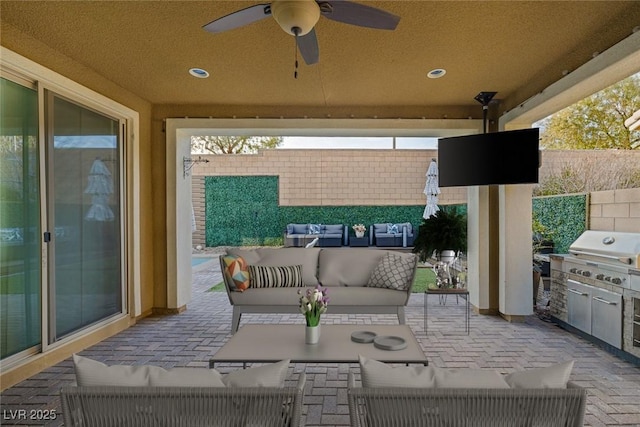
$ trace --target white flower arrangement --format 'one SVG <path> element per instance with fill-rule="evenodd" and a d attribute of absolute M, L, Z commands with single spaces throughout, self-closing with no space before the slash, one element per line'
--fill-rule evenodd
<path fill-rule="evenodd" d="M 367 229 L 365 225 L 361 224 L 356 224 L 352 226 L 352 228 L 355 232 L 359 232 L 363 233 L 366 232 Z"/>
<path fill-rule="evenodd" d="M 320 321 L 320 316 L 327 311 L 327 307 L 329 300 L 327 293 L 328 290 L 319 285 L 315 287 L 317 288 L 307 289 L 305 293 L 301 290 L 297 291 L 300 296 L 299 302 L 300 302 L 299 308 L 301 313 L 305 316 L 307 326 L 318 326 Z"/>

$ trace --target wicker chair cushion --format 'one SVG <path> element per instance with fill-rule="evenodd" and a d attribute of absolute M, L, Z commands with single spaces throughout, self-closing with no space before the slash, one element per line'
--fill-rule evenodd
<path fill-rule="evenodd" d="M 465 389 L 476 388 L 492 389 L 497 388 L 509 388 L 509 384 L 505 380 L 503 376 L 497 371 L 486 369 L 447 369 L 434 367 L 435 388 Z"/>
<path fill-rule="evenodd" d="M 360 354 L 359 359 L 361 376 L 363 387 L 371 388 L 390 387 L 423 388 L 435 387 L 434 373 L 433 368 L 422 366 L 393 367 L 378 361 L 364 357 Z"/>
<path fill-rule="evenodd" d="M 73 354 L 77 384 L 81 387 L 106 386 L 118 386 L 141 387 L 147 386 L 180 387 L 283 387 L 290 360 L 283 360 L 279 362 L 251 368 L 237 370 L 224 375 L 213 369 L 193 368 L 180 367 L 167 370 L 161 367 L 145 365 L 136 366 L 118 365 L 108 366 L 104 363 Z"/>
<path fill-rule="evenodd" d="M 535 368 L 516 372 L 506 375 L 505 379 L 511 388 L 567 388 L 567 384 L 575 361 L 569 361 L 542 368 Z"/>

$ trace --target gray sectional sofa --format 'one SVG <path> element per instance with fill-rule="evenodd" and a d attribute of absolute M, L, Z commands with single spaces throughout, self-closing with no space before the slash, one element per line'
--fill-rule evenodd
<path fill-rule="evenodd" d="M 348 244 L 347 238 L 348 234 L 348 230 L 346 225 L 338 224 L 288 224 L 284 236 L 285 247 L 304 247 L 317 237 L 319 242 L 314 246 L 323 247 L 338 247 Z"/>
<path fill-rule="evenodd" d="M 301 266 L 301 275 L 300 286 L 313 287 L 320 284 L 328 289 L 329 303 L 328 314 L 396 314 L 401 325 L 405 323 L 404 309 L 409 299 L 417 265 L 417 258 L 415 254 L 383 250 L 360 248 L 260 248 L 250 250 L 244 249 L 228 249 L 227 258 L 242 257 L 243 263 L 256 266 Z M 220 259 L 227 294 L 233 309 L 231 332 L 236 333 L 243 313 L 299 313 L 299 296 L 297 292 L 301 287 L 270 287 L 256 288 L 249 285 L 248 289 L 239 292 L 226 267 L 223 254 Z"/>

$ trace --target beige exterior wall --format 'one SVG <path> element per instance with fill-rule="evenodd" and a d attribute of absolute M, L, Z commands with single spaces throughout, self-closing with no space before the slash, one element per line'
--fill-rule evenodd
<path fill-rule="evenodd" d="M 640 233 L 640 188 L 633 189 L 617 190 L 594 192 L 590 193 L 590 202 L 589 229 L 596 230 L 627 232 L 635 232 Z"/>
<path fill-rule="evenodd" d="M 437 151 L 433 150 L 294 150 L 266 150 L 253 155 L 202 156 L 209 158 L 210 162 L 198 164 L 193 168 L 193 176 L 275 175 L 279 176 L 279 203 L 284 206 L 331 206 L 354 205 L 415 205 L 425 203 L 426 199 L 423 192 L 426 180 L 426 171 L 432 158 L 437 158 Z M 440 200 L 441 204 L 466 203 L 466 187 L 442 189 Z"/>

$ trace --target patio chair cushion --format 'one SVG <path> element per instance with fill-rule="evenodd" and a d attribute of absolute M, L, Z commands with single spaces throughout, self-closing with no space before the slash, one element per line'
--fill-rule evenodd
<path fill-rule="evenodd" d="M 217 370 L 213 369 L 178 367 L 170 369 L 166 369 L 156 366 L 149 366 L 149 386 L 154 387 L 225 387 L 222 376 Z"/>
<path fill-rule="evenodd" d="M 447 369 L 434 367 L 435 388 L 461 388 L 465 389 L 474 388 L 510 388 L 508 384 L 500 373 L 496 371 L 487 369 Z"/>
<path fill-rule="evenodd" d="M 432 367 L 424 366 L 407 366 L 393 367 L 387 364 L 359 355 L 359 360 L 362 384 L 365 387 L 375 388 L 388 387 L 425 388 L 431 388 L 435 386 L 434 372 Z"/>
<path fill-rule="evenodd" d="M 223 258 L 223 262 L 225 266 L 224 273 L 230 280 L 227 282 L 236 286 L 233 290 L 241 292 L 247 289 L 250 285 L 250 274 L 248 269 L 248 265 L 244 258 L 238 255 L 225 255 Z"/>
<path fill-rule="evenodd" d="M 290 362 L 288 359 L 266 365 L 237 370 L 224 375 L 213 369 L 177 367 L 168 370 L 158 366 L 142 365 L 137 366 L 119 365 L 108 366 L 104 363 L 74 354 L 73 356 L 77 386 L 84 387 L 102 386 L 155 387 L 283 387 Z"/>
<path fill-rule="evenodd" d="M 505 379 L 511 388 L 567 388 L 567 384 L 575 361 L 568 361 L 543 368 L 536 368 L 514 372 L 505 376 Z"/>
<path fill-rule="evenodd" d="M 287 234 L 307 234 L 309 233 L 309 229 L 308 224 L 288 224 L 287 227 Z"/>
<path fill-rule="evenodd" d="M 380 287 L 398 290 L 404 290 L 408 289 L 414 276 L 417 260 L 416 254 L 401 254 L 389 252 L 382 257 L 373 271 L 367 283 L 368 287 Z"/>
<path fill-rule="evenodd" d="M 77 386 L 148 386 L 149 366 L 143 365 L 132 366 L 128 365 L 117 365 L 109 366 L 101 362 L 75 354 L 74 353 L 73 357 Z"/>
<path fill-rule="evenodd" d="M 302 265 L 275 266 L 271 266 L 249 265 L 249 272 L 251 287 L 256 288 L 281 287 L 300 287 L 304 286 L 302 278 Z"/>

